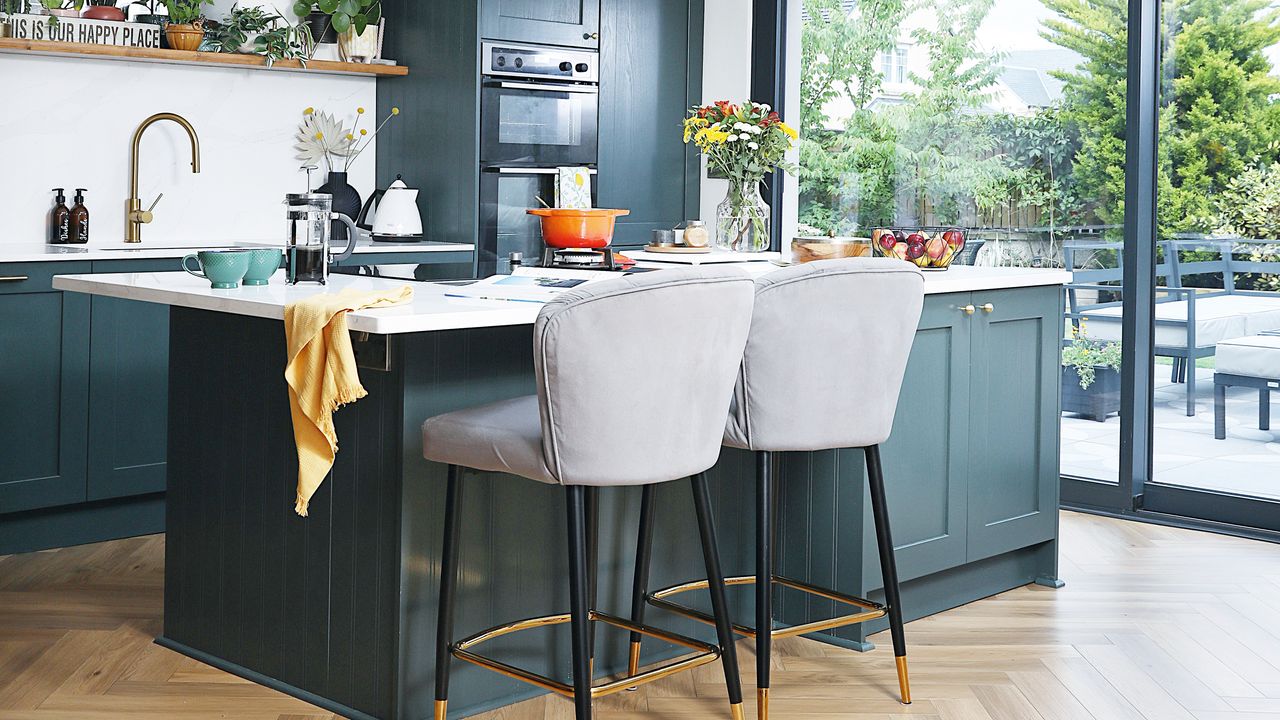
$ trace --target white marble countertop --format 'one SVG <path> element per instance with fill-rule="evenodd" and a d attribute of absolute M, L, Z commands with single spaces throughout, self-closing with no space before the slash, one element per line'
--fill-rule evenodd
<path fill-rule="evenodd" d="M 211 289 L 206 280 L 181 272 L 164 273 L 129 273 L 55 276 L 53 285 L 56 289 L 272 319 L 281 319 L 286 305 L 317 294 L 348 289 L 366 291 L 412 285 L 416 291 L 413 303 L 404 306 L 352 312 L 348 316 L 350 330 L 379 334 L 393 334 L 526 324 L 533 323 L 541 306 L 536 303 L 445 297 L 449 285 L 347 275 L 331 275 L 329 285 L 285 285 L 282 273 L 277 273 L 268 286 L 220 290 Z M 933 294 L 1058 285 L 1070 282 L 1071 274 L 1058 270 L 956 267 L 944 272 L 926 273 L 926 294 Z M 770 263 L 743 263 L 744 269 L 753 275 L 779 269 Z"/>
<path fill-rule="evenodd" d="M 239 241 L 223 243 L 188 243 L 144 240 L 141 244 L 109 243 L 91 243 L 87 245 L 52 245 L 40 243 L 0 243 L 0 263 L 63 261 L 96 261 L 180 258 L 190 253 L 205 249 L 284 247 L 282 243 L 269 240 L 255 241 Z M 356 254 L 373 253 L 471 252 L 475 247 L 470 244 L 431 242 L 405 243 L 375 243 L 366 238 L 357 242 Z"/>

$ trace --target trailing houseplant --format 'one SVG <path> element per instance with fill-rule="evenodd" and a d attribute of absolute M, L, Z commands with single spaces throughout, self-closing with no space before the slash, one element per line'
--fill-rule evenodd
<path fill-rule="evenodd" d="M 211 4 L 211 0 L 161 0 L 168 11 L 169 21 L 165 31 L 170 47 L 179 50 L 195 51 L 199 48 L 204 39 L 203 16 L 203 5 Z"/>
<path fill-rule="evenodd" d="M 207 23 L 205 47 L 213 51 L 227 53 L 257 54 L 266 57 L 269 66 L 282 59 L 299 59 L 305 66 L 310 36 L 305 24 L 292 25 L 281 16 L 270 13 L 259 7 L 242 7 L 235 5 L 225 19 L 218 23 Z"/>
<path fill-rule="evenodd" d="M 709 171 L 715 176 L 727 178 L 730 184 L 729 193 L 717 209 L 717 221 L 714 243 L 718 248 L 743 252 L 760 252 L 770 249 L 770 211 L 758 192 L 764 177 L 778 168 L 794 173 L 794 167 L 784 159 L 798 135 L 769 106 L 748 101 L 740 106 L 722 100 L 710 105 L 692 107 L 684 123 L 684 142 L 694 142 L 707 159 Z"/>

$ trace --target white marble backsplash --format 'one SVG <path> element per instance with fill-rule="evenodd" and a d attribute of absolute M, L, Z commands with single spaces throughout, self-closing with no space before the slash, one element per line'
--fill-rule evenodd
<path fill-rule="evenodd" d="M 202 174 L 191 174 L 187 135 L 175 123 L 157 123 L 143 138 L 139 191 L 145 206 L 164 191 L 154 222 L 143 229 L 144 243 L 260 240 L 283 234 L 283 194 L 302 191 L 306 183 L 291 145 L 304 108 L 311 106 L 350 119 L 361 105 L 376 119 L 376 88 L 372 78 L 70 58 L 0 55 L 0 244 L 36 242 L 46 237 L 47 213 L 53 202 L 52 187 L 66 187 L 69 206 L 77 186 L 86 188 L 93 244 L 119 243 L 124 236 L 131 136 L 139 123 L 154 112 L 173 111 L 192 121 L 202 142 Z M 372 147 L 352 169 L 352 184 L 366 197 L 375 183 L 375 153 Z"/>

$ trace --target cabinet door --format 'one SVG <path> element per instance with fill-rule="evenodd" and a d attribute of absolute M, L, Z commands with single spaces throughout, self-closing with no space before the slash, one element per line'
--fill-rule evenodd
<path fill-rule="evenodd" d="M 599 46 L 600 16 L 599 0 L 483 0 L 481 20 L 482 35 L 488 39 L 595 48 Z"/>
<path fill-rule="evenodd" d="M 928 296 L 906 370 L 891 437 L 881 448 L 893 538 L 895 542 L 900 579 L 907 580 L 963 564 L 966 554 L 969 429 L 970 383 L 968 362 L 971 340 L 971 320 L 959 309 L 971 301 L 967 293 Z M 866 504 L 864 550 L 867 586 L 882 586 L 869 500 Z"/>
<path fill-rule="evenodd" d="M 166 484 L 168 401 L 169 307 L 164 305 L 96 296 L 91 299 L 88 496 L 91 501 L 164 491 Z M 172 269 L 175 262 L 164 260 L 159 267 L 116 267 L 103 263 L 95 264 L 95 272 Z"/>
<path fill-rule="evenodd" d="M 1061 291 L 1057 288 L 1029 288 L 973 293 L 973 303 L 980 308 L 990 302 L 993 311 L 978 310 L 973 317 L 973 338 L 970 362 L 972 377 L 970 421 L 972 428 L 968 470 L 974 479 L 969 494 L 969 561 L 973 561 L 1050 539 L 1055 535 L 1058 499 L 1058 352 L 1062 330 Z"/>
<path fill-rule="evenodd" d="M 86 494 L 85 471 L 89 299 L 86 295 L 51 290 L 52 266 L 59 265 L 58 272 L 88 273 L 88 263 L 42 263 L 0 266 L 0 330 L 0 514 L 84 502 Z"/>
<path fill-rule="evenodd" d="M 601 44 L 600 132 L 597 182 L 600 207 L 629 208 L 630 215 L 618 218 L 613 245 L 622 247 L 648 244 L 652 229 L 670 229 L 681 221 L 697 217 L 699 167 L 696 158 L 683 144 L 679 128 L 690 104 L 696 100 L 700 83 L 691 88 L 686 81 L 692 69 L 701 74 L 701 64 L 694 56 L 691 26 L 700 37 L 702 0 L 601 0 L 601 25 L 605 40 Z"/>

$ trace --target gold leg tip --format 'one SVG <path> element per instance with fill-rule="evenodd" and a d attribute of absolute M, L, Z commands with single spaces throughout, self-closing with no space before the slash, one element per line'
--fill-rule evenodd
<path fill-rule="evenodd" d="M 731 703 L 731 714 L 732 720 L 745 720 L 744 715 L 743 707 L 741 703 Z"/>
<path fill-rule="evenodd" d="M 758 720 L 768 720 L 769 710 L 769 688 L 757 688 L 757 716 Z"/>
<path fill-rule="evenodd" d="M 907 660 L 905 656 L 901 656 L 896 658 L 897 671 L 900 685 L 901 701 L 902 705 L 909 705 L 912 703 L 908 673 Z"/>
<path fill-rule="evenodd" d="M 447 700 L 436 700 L 434 704 L 434 720 L 446 720 L 447 710 Z"/>

